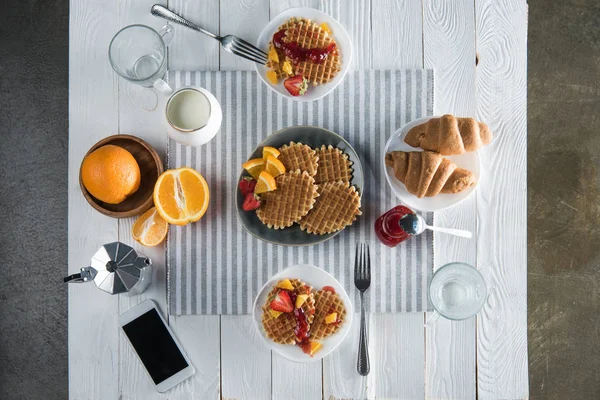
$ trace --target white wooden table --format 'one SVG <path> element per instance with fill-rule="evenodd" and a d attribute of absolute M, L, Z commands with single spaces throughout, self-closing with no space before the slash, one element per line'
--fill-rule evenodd
<path fill-rule="evenodd" d="M 164 248 L 145 249 L 136 244 L 136 249 L 153 258 L 157 267 L 153 285 L 144 295 L 132 298 L 105 294 L 92 285 L 69 285 L 69 390 L 71 399 L 308 399 L 373 398 L 514 399 L 528 397 L 528 375 L 526 294 L 526 60 L 527 5 L 524 0 L 208 0 L 170 0 L 163 4 L 214 32 L 232 33 L 253 41 L 270 18 L 290 6 L 303 5 L 322 9 L 340 21 L 352 36 L 355 53 L 354 69 L 434 68 L 435 72 L 435 114 L 450 112 L 487 121 L 497 139 L 481 151 L 483 172 L 476 194 L 456 208 L 436 213 L 436 224 L 477 231 L 477 240 L 467 241 L 439 235 L 435 241 L 435 267 L 457 260 L 477 265 L 486 278 L 491 295 L 479 317 L 462 322 L 438 321 L 433 328 L 424 329 L 425 313 L 370 315 L 371 374 L 364 379 L 355 372 L 359 317 L 345 342 L 331 355 L 316 364 L 296 365 L 267 350 L 256 335 L 249 316 L 193 316 L 169 317 L 169 323 L 190 356 L 197 375 L 164 395 L 157 393 L 117 325 L 117 315 L 145 299 L 154 299 L 166 313 Z M 164 24 L 148 12 L 156 0 L 71 0 L 70 28 L 69 193 L 69 273 L 77 272 L 101 244 L 119 240 L 133 244 L 130 232 L 133 219 L 113 220 L 94 211 L 79 192 L 78 167 L 87 149 L 104 136 L 127 132 L 143 138 L 164 154 L 166 142 L 160 112 L 145 112 L 139 104 L 148 100 L 149 93 L 118 78 L 107 61 L 109 39 L 123 26 L 140 22 L 158 29 Z M 218 43 L 177 25 L 169 51 L 169 70 L 252 70 L 251 63 L 219 50 Z"/>

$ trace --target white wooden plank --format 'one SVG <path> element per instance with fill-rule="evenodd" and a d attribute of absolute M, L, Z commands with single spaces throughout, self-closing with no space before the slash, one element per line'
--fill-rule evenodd
<path fill-rule="evenodd" d="M 319 8 L 319 0 L 270 0 L 270 15 L 271 19 L 287 9 L 294 7 L 298 7 Z"/>
<path fill-rule="evenodd" d="M 373 364 L 375 351 L 377 344 L 374 336 L 377 328 L 374 323 L 373 315 L 368 315 L 368 324 L 367 329 L 369 337 L 369 350 L 371 366 L 370 374 L 366 377 L 360 376 L 357 371 L 357 361 L 359 337 L 360 325 L 360 313 L 355 313 L 350 331 L 345 339 L 336 350 L 323 359 L 323 394 L 324 399 L 370 399 L 374 398 L 374 384 L 376 372 Z"/>
<path fill-rule="evenodd" d="M 118 131 L 118 99 L 117 80 L 106 58 L 107 46 L 112 36 L 118 29 L 118 8 L 102 0 L 92 1 L 71 0 L 70 5 L 69 84 L 69 152 L 68 273 L 75 273 L 82 267 L 89 265 L 90 258 L 102 244 L 118 240 L 117 220 L 103 216 L 90 207 L 81 194 L 78 178 L 80 164 L 84 155 L 95 142 Z M 70 284 L 68 291 L 68 311 L 69 397 L 75 399 L 100 398 L 105 399 L 118 397 L 118 329 L 117 324 L 118 298 L 101 291 L 92 282 L 84 285 Z M 102 382 L 115 382 L 108 385 Z"/>
<path fill-rule="evenodd" d="M 271 353 L 259 336 L 251 316 L 223 316 L 221 318 L 221 333 L 222 387 L 221 396 L 225 399 L 271 399 Z"/>
<path fill-rule="evenodd" d="M 294 400 L 317 399 L 322 397 L 322 362 L 306 363 L 302 364 L 293 362 L 286 359 L 275 352 L 272 352 L 272 399 L 287 399 Z"/>
<path fill-rule="evenodd" d="M 352 41 L 353 47 L 353 58 L 350 69 L 371 69 L 373 64 L 372 53 L 371 20 L 371 1 L 354 0 L 350 1 L 342 0 L 321 0 L 319 7 L 321 10 L 335 18 L 347 31 Z"/>
<path fill-rule="evenodd" d="M 474 3 L 468 0 L 452 1 L 440 1 L 426 0 L 423 4 L 423 16 L 424 67 L 435 69 L 435 114 L 450 113 L 462 116 L 475 116 L 475 46 Z M 426 332 L 426 396 L 436 398 L 458 398 L 462 399 L 475 398 L 476 394 L 475 380 L 476 356 L 476 319 L 459 322 L 452 322 L 441 319 Z M 435 268 L 452 261 L 461 261 L 476 265 L 476 238 L 467 240 L 445 235 L 436 235 L 434 240 Z M 435 213 L 435 225 L 446 226 L 464 229 L 476 232 L 476 197 L 473 196 L 461 204 L 448 210 Z"/>
<path fill-rule="evenodd" d="M 372 67 L 376 69 L 423 68 L 423 28 L 422 5 L 421 1 L 409 0 L 374 0 L 372 7 L 372 44 L 373 60 Z"/>
<path fill-rule="evenodd" d="M 256 43 L 260 33 L 269 20 L 269 0 L 221 0 L 220 25 L 221 34 L 224 35 L 230 34 L 235 35 L 251 43 Z M 250 70 L 254 69 L 253 62 L 227 52 L 222 49 L 220 50 L 221 70 Z"/>
<path fill-rule="evenodd" d="M 478 322 L 478 344 L 477 348 L 478 372 L 478 396 L 482 399 L 508 398 L 513 399 L 528 398 L 527 313 L 527 211 L 527 181 L 526 168 L 527 142 L 526 79 L 527 57 L 527 3 L 523 0 L 510 0 L 500 1 L 484 0 L 476 3 L 477 48 L 480 57 L 477 72 L 477 116 L 488 124 L 496 136 L 493 142 L 481 150 L 482 160 L 482 175 L 491 178 L 481 182 L 477 195 L 479 223 L 478 263 L 489 287 L 490 297 Z"/>
<path fill-rule="evenodd" d="M 220 45 L 216 40 L 187 28 L 175 25 L 175 35 L 169 47 L 169 69 L 174 70 L 194 71 L 203 70 L 218 70 L 219 66 L 219 53 Z M 170 9 L 207 30 L 216 34 L 219 34 L 219 1 L 201 1 L 169 0 L 168 3 Z"/>

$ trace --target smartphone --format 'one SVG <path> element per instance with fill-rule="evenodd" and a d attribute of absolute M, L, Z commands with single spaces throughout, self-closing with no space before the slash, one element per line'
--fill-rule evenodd
<path fill-rule="evenodd" d="M 119 316 L 119 324 L 129 340 L 155 386 L 157 391 L 164 392 L 192 376 L 196 372 L 170 329 L 161 315 L 154 301 L 147 299 Z"/>

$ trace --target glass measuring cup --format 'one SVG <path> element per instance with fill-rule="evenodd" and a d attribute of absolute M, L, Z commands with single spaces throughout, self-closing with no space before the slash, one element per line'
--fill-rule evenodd
<path fill-rule="evenodd" d="M 480 272 L 475 268 L 468 264 L 460 262 L 454 262 L 443 265 L 434 274 L 429 285 L 429 297 L 435 311 L 427 320 L 426 326 L 433 324 L 440 316 L 452 320 L 463 320 L 472 317 L 478 313 L 484 304 L 487 298 L 487 287 L 484 279 Z"/>
<path fill-rule="evenodd" d="M 167 95 L 173 91 L 163 79 L 167 68 L 167 45 L 173 37 L 172 25 L 167 24 L 158 32 L 149 26 L 143 25 L 130 25 L 117 32 L 111 41 L 109 47 L 109 60 L 112 68 L 117 74 L 128 81 L 143 87 L 154 88 Z"/>

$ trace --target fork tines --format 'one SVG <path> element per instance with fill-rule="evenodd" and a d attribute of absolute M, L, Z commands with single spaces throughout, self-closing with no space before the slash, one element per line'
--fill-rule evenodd
<path fill-rule="evenodd" d="M 225 45 L 224 48 L 234 54 L 242 57 L 254 62 L 265 65 L 267 61 L 267 54 L 255 46 L 244 40 L 236 36 L 232 36 L 230 41 L 229 46 Z"/>
<path fill-rule="evenodd" d="M 370 252 L 369 247 L 367 243 L 357 243 L 356 251 L 355 266 L 354 276 L 355 282 L 355 286 L 360 290 L 366 290 L 370 285 L 371 276 L 370 257 Z"/>

